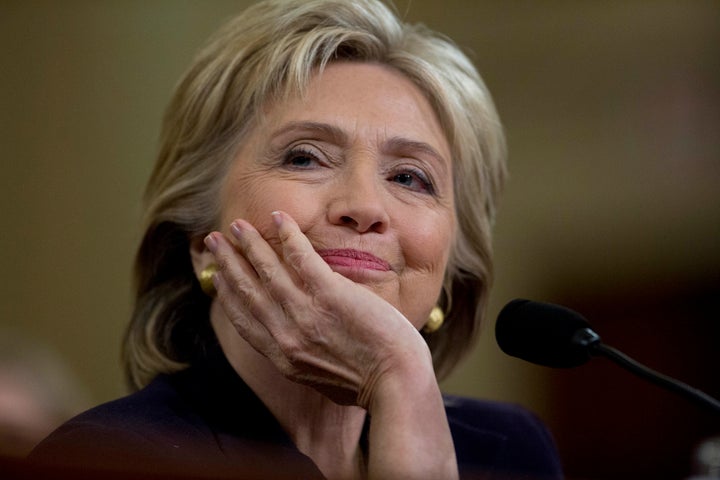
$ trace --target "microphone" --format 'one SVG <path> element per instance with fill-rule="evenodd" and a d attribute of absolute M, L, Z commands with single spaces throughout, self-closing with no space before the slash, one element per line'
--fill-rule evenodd
<path fill-rule="evenodd" d="M 594 356 L 604 356 L 629 371 L 657 385 L 680 394 L 693 401 L 720 413 L 720 401 L 686 384 L 655 371 L 637 362 L 618 350 L 602 343 L 600 336 L 591 328 L 589 322 L 580 314 L 563 306 L 522 299 L 517 299 L 508 303 L 498 315 L 495 334 L 497 342 L 502 351 L 509 355 L 540 365 L 559 368 L 569 368 L 579 366 L 587 362 Z"/>

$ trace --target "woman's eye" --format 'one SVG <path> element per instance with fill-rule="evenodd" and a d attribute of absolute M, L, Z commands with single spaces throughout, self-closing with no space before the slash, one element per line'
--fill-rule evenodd
<path fill-rule="evenodd" d="M 283 165 L 294 168 L 301 168 L 299 169 L 311 168 L 319 163 L 317 157 L 313 153 L 302 150 L 291 150 L 284 156 Z"/>
<path fill-rule="evenodd" d="M 392 181 L 401 185 L 414 191 L 431 194 L 435 193 L 432 184 L 425 175 L 419 172 L 414 172 L 408 171 L 394 174 L 391 178 Z"/>

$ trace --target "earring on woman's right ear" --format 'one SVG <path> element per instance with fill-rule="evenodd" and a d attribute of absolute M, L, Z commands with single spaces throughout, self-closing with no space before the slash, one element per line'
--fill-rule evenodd
<path fill-rule="evenodd" d="M 213 277 L 218 270 L 218 266 L 215 264 L 211 264 L 201 271 L 198 277 L 199 284 L 203 292 L 210 297 L 214 297 L 217 293 L 213 282 Z"/>

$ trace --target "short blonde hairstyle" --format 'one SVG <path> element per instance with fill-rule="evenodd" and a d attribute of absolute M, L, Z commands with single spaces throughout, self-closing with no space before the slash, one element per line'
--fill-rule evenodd
<path fill-rule="evenodd" d="M 224 26 L 207 44 L 178 84 L 164 118 L 159 155 L 146 191 L 145 232 L 135 260 L 135 309 L 124 340 L 123 359 L 128 381 L 133 388 L 143 387 L 154 375 L 181 370 L 215 338 L 209 323 L 209 298 L 202 293 L 194 274 L 189 254 L 190 242 L 218 228 L 219 186 L 236 151 L 264 105 L 303 93 L 312 76 L 333 61 L 374 62 L 394 68 L 412 81 L 427 96 L 438 117 L 452 151 L 457 230 L 438 303 L 446 311 L 446 322 L 439 331 L 425 336 L 431 350 L 438 378 L 446 376 L 473 344 L 483 318 L 492 277 L 491 232 L 498 197 L 506 176 L 504 136 L 491 96 L 470 60 L 449 40 L 424 27 L 400 22 L 391 9 L 377 0 L 271 0 L 254 5 Z"/>

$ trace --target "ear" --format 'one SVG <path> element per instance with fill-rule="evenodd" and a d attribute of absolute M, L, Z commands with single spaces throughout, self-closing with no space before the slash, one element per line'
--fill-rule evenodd
<path fill-rule="evenodd" d="M 202 271 L 215 262 L 212 254 L 206 247 L 204 243 L 204 238 L 201 236 L 197 236 L 190 239 L 189 245 L 190 255 L 193 266 L 193 268 L 196 278 L 199 278 L 200 272 Z"/>

